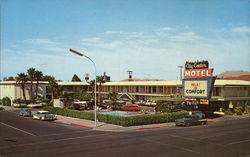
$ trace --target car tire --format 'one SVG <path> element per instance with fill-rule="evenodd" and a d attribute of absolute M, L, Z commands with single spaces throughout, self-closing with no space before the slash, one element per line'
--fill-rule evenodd
<path fill-rule="evenodd" d="M 206 122 L 202 122 L 201 125 L 206 125 L 207 123 Z"/>
<path fill-rule="evenodd" d="M 190 123 L 186 123 L 185 126 L 188 127 L 190 126 Z"/>

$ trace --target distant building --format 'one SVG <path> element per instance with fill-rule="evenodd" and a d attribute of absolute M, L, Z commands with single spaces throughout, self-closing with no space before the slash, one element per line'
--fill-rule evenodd
<path fill-rule="evenodd" d="M 227 71 L 222 73 L 218 75 L 217 74 L 217 79 L 232 80 L 241 80 L 250 81 L 250 72 L 246 71 Z"/>

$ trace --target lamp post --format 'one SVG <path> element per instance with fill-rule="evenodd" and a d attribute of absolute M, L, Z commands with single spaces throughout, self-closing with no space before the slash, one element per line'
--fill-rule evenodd
<path fill-rule="evenodd" d="M 183 66 L 178 66 L 179 69 L 180 67 L 180 80 L 182 80 L 182 70 Z"/>
<path fill-rule="evenodd" d="M 96 66 L 93 60 L 89 57 L 82 53 L 72 49 L 69 49 L 69 51 L 77 55 L 86 57 L 88 59 L 93 63 L 95 72 L 95 98 L 94 99 L 95 105 L 94 109 L 95 113 L 95 127 L 97 127 L 97 94 L 96 89 L 97 91 L 96 83 L 97 85 L 96 80 L 97 74 L 96 70 Z"/>

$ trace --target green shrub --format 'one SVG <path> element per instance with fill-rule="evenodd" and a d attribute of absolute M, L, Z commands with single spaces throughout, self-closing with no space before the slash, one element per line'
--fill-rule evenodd
<path fill-rule="evenodd" d="M 174 111 L 174 107 L 171 102 L 161 101 L 157 101 L 156 110 L 157 112 L 166 113 L 173 112 Z"/>
<path fill-rule="evenodd" d="M 35 99 L 37 101 L 35 102 L 40 102 L 49 103 L 49 99 L 48 98 L 44 98 L 43 97 Z"/>
<path fill-rule="evenodd" d="M 229 109 L 225 109 L 223 110 L 226 115 L 233 115 L 233 112 Z"/>
<path fill-rule="evenodd" d="M 22 104 L 34 104 L 40 102 L 49 103 L 49 100 L 45 98 L 31 99 L 26 99 L 28 100 L 22 99 L 18 98 L 20 99 L 15 99 L 14 98 L 13 103 Z"/>
<path fill-rule="evenodd" d="M 169 113 L 153 114 L 149 114 L 134 116 L 118 116 L 103 114 L 98 113 L 97 116 L 98 121 L 112 124 L 124 126 L 131 126 L 140 125 L 151 124 L 160 123 L 173 122 L 175 119 L 183 117 L 189 113 L 187 112 L 175 112 L 173 113 Z M 85 119 L 90 120 L 94 120 L 94 112 L 78 111 L 69 109 L 46 106 L 44 109 L 50 111 L 50 112 L 55 114 L 62 115 L 70 117 Z"/>
<path fill-rule="evenodd" d="M 244 114 L 250 114 L 250 105 L 246 105 L 245 108 Z"/>
<path fill-rule="evenodd" d="M 242 106 L 238 106 L 234 108 L 234 110 L 235 114 L 240 115 L 242 115 L 244 111 L 244 107 Z"/>
<path fill-rule="evenodd" d="M 0 105 L 2 105 L 2 99 L 0 99 Z"/>
<path fill-rule="evenodd" d="M 111 110 L 120 110 L 120 105 L 116 103 L 118 102 L 114 101 L 109 101 L 108 103 L 108 107 L 109 106 Z"/>
<path fill-rule="evenodd" d="M 11 106 L 11 99 L 8 97 L 4 97 L 2 100 L 2 105 L 7 106 Z"/>
<path fill-rule="evenodd" d="M 26 104 L 26 100 L 22 99 L 15 99 L 14 98 L 13 103 L 21 104 L 19 103 Z"/>

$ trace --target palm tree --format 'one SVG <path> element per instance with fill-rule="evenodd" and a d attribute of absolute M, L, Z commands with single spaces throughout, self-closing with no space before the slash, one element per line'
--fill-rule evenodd
<path fill-rule="evenodd" d="M 49 81 L 48 87 L 51 91 L 52 93 L 52 97 L 51 101 L 53 102 L 54 98 L 56 98 L 58 96 L 59 92 L 59 87 L 57 83 L 58 82 L 56 82 L 54 77 L 51 77 Z"/>
<path fill-rule="evenodd" d="M 89 87 L 91 89 L 92 93 L 93 100 L 94 99 L 95 85 L 95 80 L 91 80 L 89 83 L 88 89 L 87 89 L 89 92 Z"/>
<path fill-rule="evenodd" d="M 43 77 L 43 73 L 40 71 L 35 71 L 35 75 L 36 85 L 36 99 L 38 96 L 38 88 L 39 82 L 42 78 Z"/>
<path fill-rule="evenodd" d="M 30 82 L 30 97 L 33 98 L 33 82 L 35 78 L 35 72 L 36 72 L 35 68 L 29 68 L 27 71 Z"/>
<path fill-rule="evenodd" d="M 104 76 L 97 76 L 96 78 L 96 82 L 100 83 L 99 84 L 98 91 L 98 100 L 99 104 L 98 102 L 99 106 L 101 102 L 101 95 L 102 87 L 101 89 L 102 83 L 105 83 Z"/>
<path fill-rule="evenodd" d="M 110 92 L 108 95 L 108 98 L 112 101 L 116 101 L 117 99 L 118 93 L 113 91 L 114 92 Z"/>
<path fill-rule="evenodd" d="M 17 73 L 16 82 L 16 83 L 20 85 L 23 93 L 23 97 L 26 101 L 25 88 L 26 83 L 28 80 L 28 75 L 27 75 L 24 73 L 19 73 L 18 75 Z"/>

